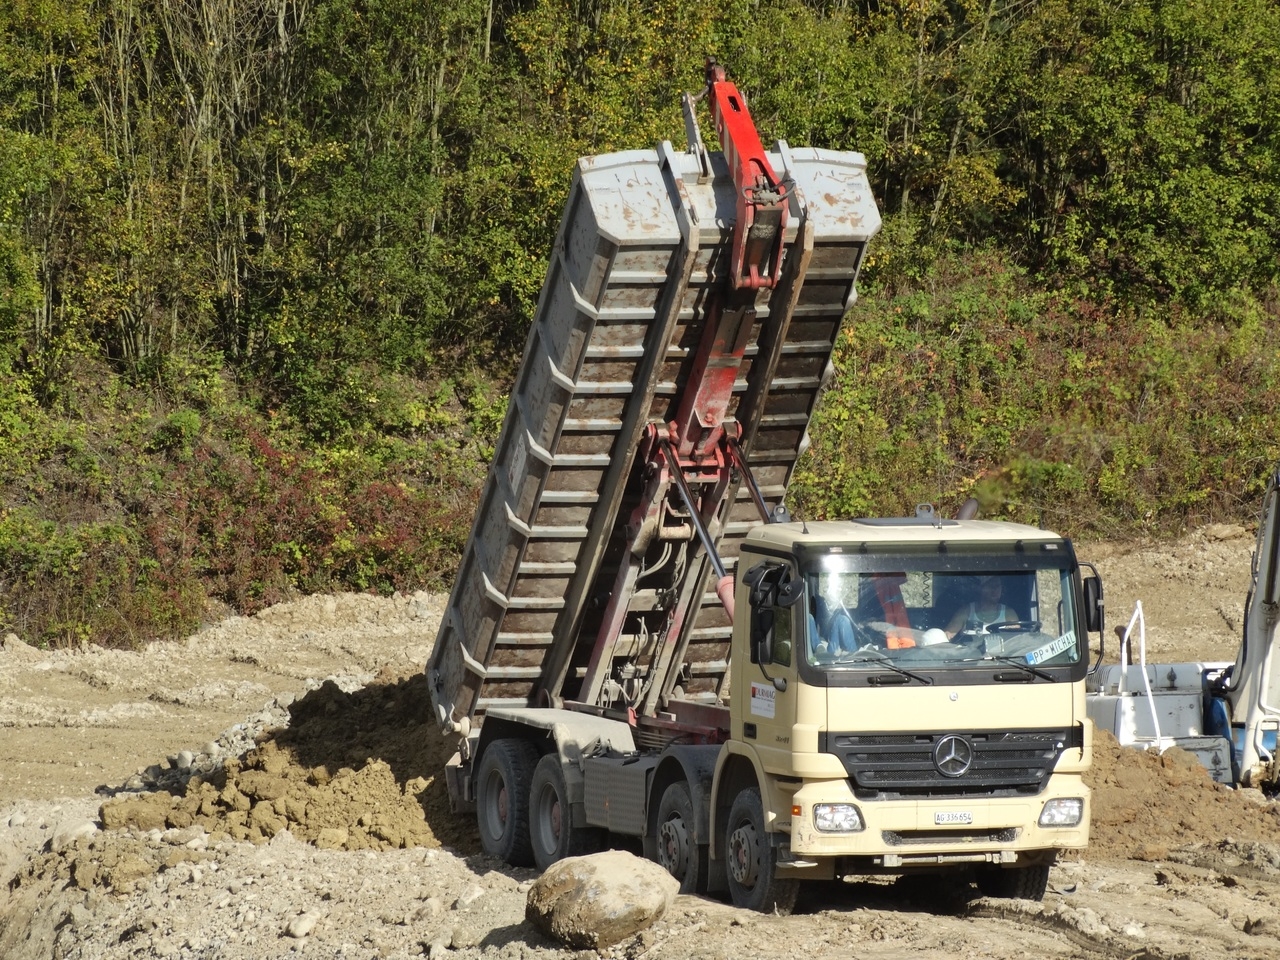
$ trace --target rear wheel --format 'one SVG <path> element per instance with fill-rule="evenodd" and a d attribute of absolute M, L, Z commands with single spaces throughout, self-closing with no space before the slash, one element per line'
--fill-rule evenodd
<path fill-rule="evenodd" d="M 773 912 L 783 916 L 789 914 L 795 905 L 799 887 L 799 880 L 778 878 L 777 851 L 766 832 L 762 801 L 758 788 L 753 787 L 740 792 L 732 802 L 725 832 L 725 848 L 728 886 L 735 906 L 762 912 Z"/>
<path fill-rule="evenodd" d="M 482 847 L 485 852 L 515 866 L 530 866 L 533 862 L 533 853 L 530 841 L 530 829 L 528 800 L 531 780 L 538 760 L 538 751 L 530 741 L 505 737 L 491 742 L 480 760 L 477 776 L 477 818 Z"/>
<path fill-rule="evenodd" d="M 543 870 L 558 860 L 595 851 L 600 848 L 600 831 L 575 822 L 560 758 L 555 753 L 544 756 L 539 760 L 533 773 L 530 790 L 530 836 L 534 863 Z"/>
<path fill-rule="evenodd" d="M 694 842 L 694 814 L 688 786 L 685 781 L 677 781 L 666 788 L 659 803 L 657 818 L 657 861 L 680 882 L 680 893 L 696 893 L 705 891 L 707 872 L 707 847 Z"/>
<path fill-rule="evenodd" d="M 977 876 L 977 882 L 979 889 L 985 896 L 1004 899 L 1026 899 L 1036 901 L 1042 900 L 1046 891 L 1050 865 L 1046 863 L 1012 868 L 988 868 L 979 872 Z"/>

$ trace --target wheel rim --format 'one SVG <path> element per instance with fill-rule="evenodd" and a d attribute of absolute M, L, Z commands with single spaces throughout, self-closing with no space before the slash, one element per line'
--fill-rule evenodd
<path fill-rule="evenodd" d="M 484 805 L 485 815 L 483 819 L 485 831 L 492 840 L 500 839 L 506 831 L 509 812 L 509 801 L 506 783 L 498 771 L 491 771 L 486 784 L 486 792 L 487 801 Z"/>
<path fill-rule="evenodd" d="M 540 844 L 544 851 L 554 854 L 559 848 L 563 825 L 562 804 L 558 793 L 551 784 L 545 784 L 536 797 L 533 813 L 533 820 Z"/>
<path fill-rule="evenodd" d="M 753 825 L 749 822 L 744 822 L 731 832 L 729 839 L 729 851 L 728 866 L 734 881 L 744 888 L 754 887 L 759 871 L 759 837 Z"/>
<path fill-rule="evenodd" d="M 679 879 L 683 879 L 687 871 L 689 862 L 689 845 L 688 832 L 682 817 L 676 814 L 662 823 L 659 829 L 658 851 L 660 864 L 671 874 Z"/>

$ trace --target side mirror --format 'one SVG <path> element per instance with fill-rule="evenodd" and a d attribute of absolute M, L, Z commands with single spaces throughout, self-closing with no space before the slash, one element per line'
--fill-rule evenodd
<path fill-rule="evenodd" d="M 773 607 L 769 606 L 755 609 L 752 614 L 751 657 L 751 663 L 769 663 L 772 659 L 772 653 L 775 613 Z"/>
<path fill-rule="evenodd" d="M 763 561 L 748 569 L 742 580 L 749 587 L 750 617 L 751 632 L 749 645 L 752 663 L 770 663 L 773 658 L 773 642 L 775 615 L 775 606 L 790 608 L 800 601 L 804 594 L 803 580 L 792 577 L 786 566 L 775 562 Z"/>
<path fill-rule="evenodd" d="M 790 608 L 800 601 L 804 596 L 804 583 L 801 579 L 791 577 L 789 572 L 784 570 L 783 579 L 779 586 L 776 602 L 779 607 Z"/>
<path fill-rule="evenodd" d="M 1096 576 L 1086 578 L 1083 582 L 1085 610 L 1085 627 L 1088 632 L 1101 632 L 1103 628 L 1103 621 L 1104 603 L 1102 585 L 1100 578 Z"/>

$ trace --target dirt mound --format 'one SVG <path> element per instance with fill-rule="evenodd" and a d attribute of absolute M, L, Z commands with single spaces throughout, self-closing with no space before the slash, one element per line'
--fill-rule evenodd
<path fill-rule="evenodd" d="M 1161 754 L 1121 746 L 1111 733 L 1098 729 L 1094 742 L 1093 765 L 1084 778 L 1094 794 L 1090 845 L 1085 856 L 1090 859 L 1164 860 L 1173 848 L 1218 841 L 1227 836 L 1238 840 L 1280 843 L 1280 804 L 1266 800 L 1257 790 L 1238 790 L 1215 783 L 1193 755 L 1175 746 Z"/>
<path fill-rule="evenodd" d="M 446 845 L 464 854 L 479 848 L 472 819 L 451 814 L 442 769 L 455 744 L 444 739 L 427 716 L 428 692 L 421 670 L 407 676 L 385 671 L 367 686 L 349 694 L 330 681 L 291 704 L 289 727 L 266 734 L 246 756 L 226 761 L 213 774 L 190 779 L 182 796 L 163 792 L 111 800 L 101 806 L 101 819 L 106 828 L 179 829 L 197 825 L 209 833 L 214 843 L 221 835 L 262 844 L 286 829 L 295 837 L 327 849 L 373 850 Z"/>
<path fill-rule="evenodd" d="M 445 845 L 464 855 L 480 850 L 473 817 L 451 813 L 442 768 L 456 745 L 440 735 L 429 715 L 425 674 L 384 671 L 370 685 L 349 694 L 330 681 L 290 705 L 290 726 L 267 734 L 244 757 L 226 761 L 214 774 L 190 780 L 182 796 L 161 792 L 104 803 L 100 817 L 107 828 L 180 829 L 198 825 L 211 835 L 263 843 L 284 830 L 323 849 L 366 850 Z M 1191 753 L 1173 747 L 1162 755 L 1121 746 L 1109 732 L 1096 732 L 1093 767 L 1085 777 L 1094 799 L 1089 859 L 1163 859 L 1172 849 L 1223 839 L 1280 844 L 1280 804 L 1266 801 L 1257 791 L 1235 790 L 1216 784 Z"/>

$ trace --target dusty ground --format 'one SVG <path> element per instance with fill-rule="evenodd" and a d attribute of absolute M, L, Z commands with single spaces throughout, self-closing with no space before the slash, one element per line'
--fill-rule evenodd
<path fill-rule="evenodd" d="M 426 595 L 385 600 L 350 595 L 313 598 L 222 623 L 186 641 L 134 654 L 93 650 L 44 654 L 9 639 L 0 658 L 0 958 L 256 957 L 568 957 L 522 921 L 529 874 L 480 856 L 471 824 L 449 814 L 438 772 L 447 749 L 426 717 L 421 669 L 438 624 L 443 598 Z M 689 896 L 641 938 L 614 949 L 618 957 L 978 957 L 1235 958 L 1280 956 L 1280 813 L 1257 793 L 1222 790 L 1177 750 L 1162 758 L 1119 749 L 1102 737 L 1091 782 L 1095 792 L 1094 842 L 1086 856 L 1055 866 L 1044 904 L 991 902 L 953 885 L 831 884 L 807 891 L 795 917 L 762 917 Z M 1218 526 L 1161 549 L 1100 545 L 1080 549 L 1104 574 L 1110 623 L 1126 623 L 1139 599 L 1146 613 L 1148 657 L 1157 661 L 1232 660 L 1238 640 L 1253 540 L 1244 530 Z"/>

